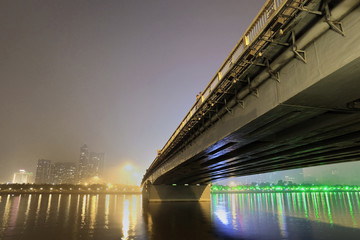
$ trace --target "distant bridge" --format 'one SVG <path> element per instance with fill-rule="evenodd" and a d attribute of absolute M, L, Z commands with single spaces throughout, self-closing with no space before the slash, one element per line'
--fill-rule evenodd
<path fill-rule="evenodd" d="M 325 164 L 360 160 L 360 0 L 268 0 L 250 26 L 195 103 L 146 172 L 143 179 L 144 196 L 154 201 L 208 199 L 208 191 L 202 192 L 211 181 L 236 176 L 241 176 Z"/>

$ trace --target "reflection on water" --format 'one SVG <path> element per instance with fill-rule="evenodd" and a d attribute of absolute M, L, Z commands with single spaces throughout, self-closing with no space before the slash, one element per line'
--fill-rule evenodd
<path fill-rule="evenodd" d="M 211 222 L 210 202 L 165 202 L 161 203 L 154 203 L 144 204 L 144 214 L 143 218 L 148 229 L 147 233 L 148 235 L 148 239 L 164 240 L 173 239 L 183 239 L 187 240 L 194 239 L 207 239 L 205 240 L 217 239 L 214 234 Z"/>
<path fill-rule="evenodd" d="M 144 232 L 142 223 L 137 221 L 141 218 L 142 210 L 141 195 L 108 195 L 58 194 L 22 194 L 20 195 L 8 194 L 0 197 L 0 239 L 132 239 L 138 235 L 140 239 L 144 239 L 146 235 Z"/>
<path fill-rule="evenodd" d="M 141 195 L 103 194 L 8 194 L 0 195 L 0 239 L 94 239 L 233 239 L 357 239 L 360 234 L 360 193 L 342 192 L 340 193 L 252 193 L 230 194 L 212 194 L 212 202 L 173 202 L 142 204 Z"/>
<path fill-rule="evenodd" d="M 212 195 L 212 213 L 215 229 L 221 236 L 229 238 L 256 239 L 337 239 L 346 237 L 346 239 L 358 239 L 360 235 L 360 210 L 359 193 L 354 193 L 343 192 L 339 193 L 265 193 L 231 194 L 217 194 Z"/>

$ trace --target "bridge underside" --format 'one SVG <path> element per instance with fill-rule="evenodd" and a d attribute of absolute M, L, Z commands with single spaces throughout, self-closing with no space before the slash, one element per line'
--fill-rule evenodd
<path fill-rule="evenodd" d="M 360 58 L 338 70 L 326 78 L 291 98 L 228 136 L 160 177 L 156 180 L 156 184 L 168 183 L 189 184 L 200 183 L 204 184 L 219 179 L 235 176 L 242 176 L 301 167 L 360 160 L 360 100 L 354 102 L 354 96 L 360 97 Z"/>
<path fill-rule="evenodd" d="M 177 201 L 210 201 L 210 185 L 167 185 L 153 185 L 150 183 L 146 183 L 143 189 L 142 195 L 145 202 L 163 202 L 172 201 L 170 202 Z"/>
<path fill-rule="evenodd" d="M 346 32 L 345 37 L 329 28 L 327 23 L 321 20 L 299 38 L 298 43 L 307 54 L 306 64 L 295 57 L 290 46 L 270 64 L 280 77 L 277 81 L 267 75 L 266 70 L 256 73 L 249 84 L 240 88 L 240 93 L 236 92 L 235 97 L 227 99 L 229 103 L 241 100 L 242 104 L 235 103 L 228 108 L 218 107 L 224 114 L 213 122 L 214 116 L 204 125 L 189 133 L 184 141 L 179 143 L 169 153 L 164 153 L 151 165 L 143 179 L 143 183 L 148 182 L 155 185 L 169 184 L 207 184 L 213 181 L 234 176 L 242 176 L 303 167 L 360 160 L 360 44 L 359 7 L 341 20 Z M 321 35 L 315 35 L 316 31 L 320 32 L 325 29 Z M 257 91 L 252 91 L 253 86 Z"/>

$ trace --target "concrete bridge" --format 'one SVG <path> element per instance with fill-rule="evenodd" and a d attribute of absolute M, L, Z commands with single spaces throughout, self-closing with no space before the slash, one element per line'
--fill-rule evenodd
<path fill-rule="evenodd" d="M 143 197 L 151 201 L 198 200 L 210 200 L 210 193 L 208 184 L 212 181 L 235 176 L 242 176 L 267 172 L 326 164 L 360 160 L 360 0 L 331 0 L 327 1 L 315 0 L 268 0 L 264 6 L 213 78 L 148 169 L 143 179 Z"/>

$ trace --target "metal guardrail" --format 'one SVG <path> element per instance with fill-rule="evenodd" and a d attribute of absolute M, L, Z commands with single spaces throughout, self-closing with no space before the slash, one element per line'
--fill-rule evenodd
<path fill-rule="evenodd" d="M 169 139 L 164 146 L 158 153 L 157 157 L 153 163 L 154 164 L 162 153 L 166 151 L 168 147 L 172 144 L 174 140 L 189 122 L 191 119 L 209 98 L 212 94 L 217 88 L 227 74 L 243 56 L 249 46 L 258 36 L 270 22 L 279 9 L 292 0 L 268 0 L 264 5 L 246 31 L 230 53 L 217 72 L 211 80 L 206 87 L 203 92 L 201 92 L 195 103 L 187 114 Z"/>

